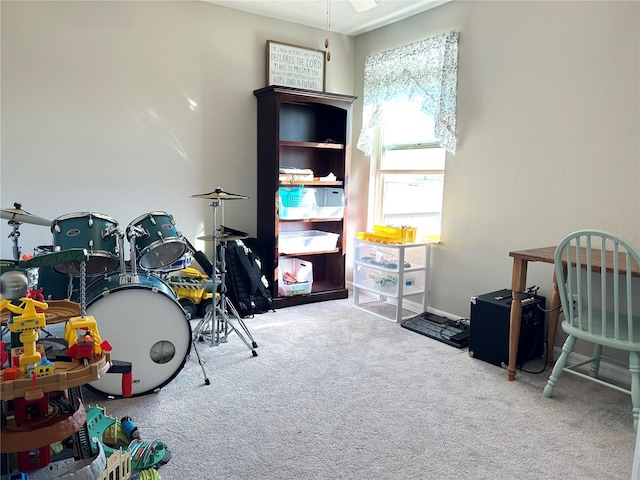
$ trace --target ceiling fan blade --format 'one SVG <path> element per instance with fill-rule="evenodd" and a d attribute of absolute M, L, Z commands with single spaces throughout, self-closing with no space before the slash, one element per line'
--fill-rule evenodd
<path fill-rule="evenodd" d="M 377 6 L 377 4 L 375 0 L 349 0 L 354 9 L 359 13 L 369 10 Z"/>

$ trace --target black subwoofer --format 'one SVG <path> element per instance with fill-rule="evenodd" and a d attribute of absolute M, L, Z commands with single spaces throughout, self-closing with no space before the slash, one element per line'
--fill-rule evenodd
<path fill-rule="evenodd" d="M 500 366 L 508 365 L 510 309 L 512 300 L 511 290 L 505 289 L 470 298 L 471 300 L 469 351 L 469 356 Z M 516 365 L 520 367 L 530 360 L 541 357 L 544 351 L 545 314 L 544 316 L 545 297 L 526 294 L 522 301 L 521 325 Z"/>

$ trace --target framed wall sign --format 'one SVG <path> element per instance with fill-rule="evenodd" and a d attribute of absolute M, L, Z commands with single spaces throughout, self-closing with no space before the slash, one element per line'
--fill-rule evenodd
<path fill-rule="evenodd" d="M 326 53 L 322 50 L 303 47 L 295 45 L 267 40 L 267 86 L 276 85 L 320 91 L 325 91 L 325 67 Z"/>

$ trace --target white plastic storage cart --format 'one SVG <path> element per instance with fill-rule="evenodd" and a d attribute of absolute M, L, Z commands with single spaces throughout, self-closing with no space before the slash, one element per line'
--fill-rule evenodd
<path fill-rule="evenodd" d="M 430 262 L 430 243 L 417 243 L 392 245 L 366 241 L 354 238 L 354 257 L 353 280 L 354 302 L 355 307 L 389 320 L 399 322 L 416 314 L 426 311 L 429 303 L 429 287 L 428 283 Z M 389 317 L 384 313 L 385 309 L 375 308 L 382 303 L 395 306 L 395 314 Z M 414 314 L 405 314 L 406 310 Z"/>

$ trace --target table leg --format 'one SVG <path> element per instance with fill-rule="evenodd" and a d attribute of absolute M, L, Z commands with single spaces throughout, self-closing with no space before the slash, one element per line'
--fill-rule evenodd
<path fill-rule="evenodd" d="M 554 269 L 553 278 L 553 289 L 551 299 L 549 318 L 547 342 L 547 359 L 546 366 L 549 367 L 553 366 L 554 360 L 554 348 L 560 309 L 560 299 L 556 276 Z"/>
<path fill-rule="evenodd" d="M 528 262 L 527 260 L 514 257 L 512 275 L 512 300 L 510 311 L 509 348 L 508 380 L 512 382 L 515 378 L 516 372 L 517 354 L 519 339 L 521 323 L 522 300 L 526 286 L 526 279 Z"/>

